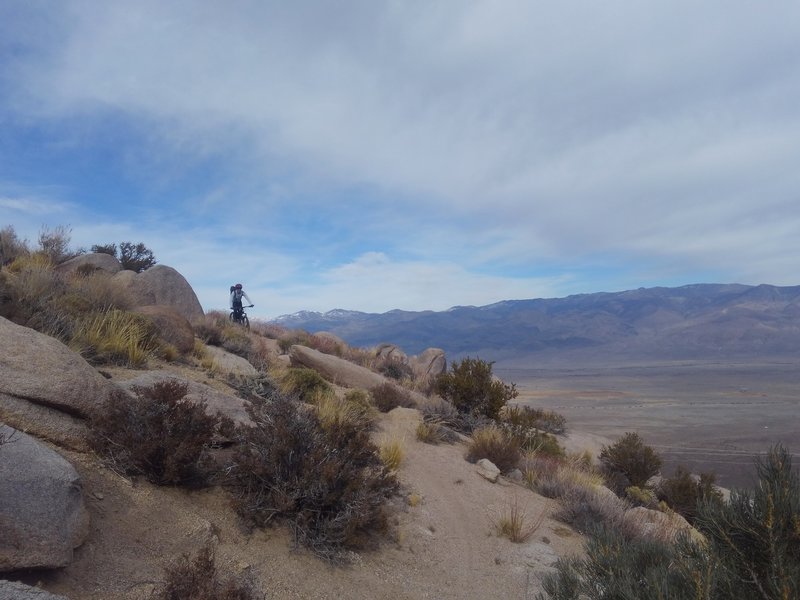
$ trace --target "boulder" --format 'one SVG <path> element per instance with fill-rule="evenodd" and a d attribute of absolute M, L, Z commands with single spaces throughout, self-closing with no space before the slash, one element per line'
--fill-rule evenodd
<path fill-rule="evenodd" d="M 251 376 L 257 376 L 258 372 L 252 364 L 246 359 L 215 346 L 208 345 L 205 350 L 212 361 L 212 369 L 228 374 Z"/>
<path fill-rule="evenodd" d="M 0 419 L 7 424 L 67 447 L 81 449 L 85 431 L 84 419 L 91 417 L 115 390 L 114 385 L 105 379 L 78 354 L 56 339 L 0 318 L 0 378 Z"/>
<path fill-rule="evenodd" d="M 172 268 L 164 265 L 156 265 L 138 274 L 131 271 L 121 271 L 113 277 L 121 286 L 125 288 L 137 306 L 157 305 L 172 306 L 183 316 L 190 321 L 204 316 L 204 312 L 194 291 L 188 282 L 179 272 Z"/>
<path fill-rule="evenodd" d="M 427 400 L 423 395 L 400 387 L 392 380 L 370 370 L 335 356 L 326 354 L 302 345 L 293 345 L 289 353 L 291 366 L 310 368 L 316 371 L 327 380 L 336 385 L 351 388 L 359 388 L 367 390 L 387 383 L 401 389 L 419 405 Z"/>
<path fill-rule="evenodd" d="M 252 422 L 245 408 L 250 402 L 231 394 L 227 394 L 216 390 L 206 385 L 156 371 L 148 371 L 133 379 L 118 383 L 119 387 L 133 395 L 133 387 L 150 387 L 156 383 L 163 381 L 176 380 L 186 383 L 188 387 L 185 398 L 196 403 L 201 403 L 205 405 L 207 413 L 213 415 L 218 412 L 232 419 L 236 423 L 252 425 Z"/>
<path fill-rule="evenodd" d="M 26 434 L 0 423 L 0 435 L 11 439 L 0 445 L 0 572 L 32 568 L 57 568 L 66 566 L 72 560 L 73 550 L 83 542 L 88 534 L 89 518 L 84 505 L 80 478 L 73 466 L 57 453 Z"/>
<path fill-rule="evenodd" d="M 409 359 L 409 364 L 415 377 L 419 379 L 430 377 L 435 377 L 445 372 L 447 368 L 447 363 L 444 350 L 437 348 L 428 348 L 420 354 L 414 356 Z"/>
<path fill-rule="evenodd" d="M 194 346 L 194 331 L 188 320 L 173 307 L 160 305 L 148 305 L 135 308 L 134 312 L 144 315 L 154 322 L 159 332 L 159 337 L 164 341 L 174 346 L 182 355 L 191 352 Z"/>
<path fill-rule="evenodd" d="M 387 343 L 383 343 L 378 346 L 375 351 L 376 357 L 385 360 L 389 361 L 389 360 L 398 362 L 402 364 L 408 364 L 408 356 L 396 345 Z"/>
<path fill-rule="evenodd" d="M 668 513 L 639 506 L 630 509 L 625 512 L 624 519 L 638 522 L 639 526 L 644 533 L 660 539 L 674 539 L 680 532 L 687 532 L 692 539 L 699 542 L 704 540 L 703 535 L 698 531 L 682 516 L 674 511 Z"/>
<path fill-rule="evenodd" d="M 70 259 L 60 264 L 56 268 L 57 272 L 65 274 L 73 273 L 82 267 L 97 270 L 101 270 L 111 274 L 115 274 L 122 271 L 122 266 L 116 257 L 105 253 L 88 253 Z"/>
<path fill-rule="evenodd" d="M 0 600 L 70 600 L 66 597 L 61 595 L 54 595 L 39 588 L 26 585 L 22 583 L 3 580 L 0 580 Z"/>
<path fill-rule="evenodd" d="M 478 474 L 492 483 L 496 483 L 500 475 L 500 469 L 489 460 L 485 458 L 479 460 L 476 464 Z"/>

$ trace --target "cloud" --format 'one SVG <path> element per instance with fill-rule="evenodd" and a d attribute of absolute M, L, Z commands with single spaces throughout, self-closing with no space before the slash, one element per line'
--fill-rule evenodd
<path fill-rule="evenodd" d="M 796 58 L 800 6 L 784 0 L 767 12 L 740 0 L 638 5 L 613 0 L 605 3 L 476 2 L 326 3 L 235 2 L 231 4 L 142 1 L 134 5 L 77 0 L 41 9 L 0 29 L 13 47 L 0 74 L 9 85 L 3 99 L 20 116 L 53 125 L 78 122 L 76 144 L 119 140 L 126 158 L 123 176 L 134 179 L 156 198 L 166 189 L 174 203 L 153 201 L 147 210 L 149 227 L 165 211 L 187 221 L 183 229 L 157 226 L 151 239 L 168 259 L 191 266 L 191 256 L 203 256 L 206 271 L 252 282 L 276 306 L 282 293 L 300 308 L 379 306 L 381 286 L 393 292 L 397 307 L 502 300 L 475 290 L 483 286 L 517 297 L 576 289 L 576 275 L 598 265 L 609 272 L 682 274 L 685 283 L 708 272 L 729 280 L 789 282 L 800 267 L 796 156 L 800 155 L 800 72 Z M 136 218 L 126 216 L 134 239 Z M 225 244 L 242 248 L 231 257 Z"/>

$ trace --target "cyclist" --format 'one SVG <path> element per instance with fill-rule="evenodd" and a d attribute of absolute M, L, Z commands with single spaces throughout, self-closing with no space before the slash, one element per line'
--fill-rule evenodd
<path fill-rule="evenodd" d="M 235 319 L 240 320 L 243 309 L 242 297 L 244 297 L 251 306 L 252 302 L 244 291 L 241 283 L 237 283 L 236 285 L 231 287 L 230 298 L 230 306 L 234 313 Z"/>

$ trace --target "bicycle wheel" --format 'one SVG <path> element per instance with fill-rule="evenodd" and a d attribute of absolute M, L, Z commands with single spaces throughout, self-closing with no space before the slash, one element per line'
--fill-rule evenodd
<path fill-rule="evenodd" d="M 243 315 L 242 318 L 242 324 L 245 328 L 249 330 L 250 328 L 249 320 L 247 316 L 248 315 Z"/>

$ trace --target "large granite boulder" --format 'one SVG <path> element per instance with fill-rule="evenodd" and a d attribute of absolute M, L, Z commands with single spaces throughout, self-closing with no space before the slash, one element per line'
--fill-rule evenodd
<path fill-rule="evenodd" d="M 246 359 L 215 346 L 207 345 L 205 349 L 208 356 L 212 362 L 212 370 L 227 374 L 250 376 L 257 376 L 258 372 L 254 366 Z"/>
<path fill-rule="evenodd" d="M 194 332 L 190 323 L 178 310 L 171 306 L 149 305 L 135 308 L 134 311 L 147 317 L 156 325 L 160 339 L 174 346 L 182 355 L 191 352 L 194 346 Z"/>
<path fill-rule="evenodd" d="M 409 359 L 409 364 L 415 377 L 419 379 L 435 377 L 447 371 L 447 362 L 444 350 L 437 348 L 428 348 L 420 354 L 414 356 Z"/>
<path fill-rule="evenodd" d="M 4 580 L 0 580 L 0 600 L 70 600 L 66 597 L 61 595 L 55 595 L 36 587 L 26 585 L 22 583 Z"/>
<path fill-rule="evenodd" d="M 122 265 L 116 257 L 105 253 L 89 253 L 75 257 L 60 264 L 56 268 L 57 272 L 65 274 L 72 273 L 82 268 L 93 270 L 100 270 L 112 274 L 122 271 Z"/>
<path fill-rule="evenodd" d="M 0 436 L 10 440 L 0 445 L 0 572 L 32 568 L 56 568 L 65 566 L 72 560 L 73 550 L 83 542 L 88 534 L 89 518 L 83 500 L 80 478 L 73 466 L 58 454 L 24 433 L 0 424 Z"/>
<path fill-rule="evenodd" d="M 408 356 L 396 345 L 388 343 L 382 343 L 375 350 L 376 357 L 387 361 L 395 361 L 401 364 L 408 364 Z"/>
<path fill-rule="evenodd" d="M 85 449 L 86 419 L 91 417 L 105 402 L 114 391 L 114 385 L 105 379 L 78 354 L 56 339 L 0 318 L 0 419 L 9 425 L 68 448 Z"/>
<path fill-rule="evenodd" d="M 236 423 L 251 425 L 252 421 L 246 411 L 247 401 L 234 395 L 221 392 L 206 385 L 156 371 L 148 371 L 132 379 L 117 383 L 119 387 L 132 394 L 136 386 L 145 388 L 150 387 L 159 382 L 164 381 L 176 380 L 187 384 L 188 389 L 185 399 L 204 405 L 207 413 L 213 415 L 218 412 L 230 418 Z"/>
<path fill-rule="evenodd" d="M 172 268 L 164 265 L 156 265 L 138 274 L 131 271 L 121 271 L 113 277 L 121 286 L 125 288 L 137 306 L 158 305 L 172 306 L 183 316 L 190 321 L 203 317 L 204 313 L 201 305 L 194 291 L 188 282 L 179 272 Z"/>
<path fill-rule="evenodd" d="M 292 345 L 289 354 L 292 366 L 310 368 L 316 371 L 327 380 L 342 387 L 359 388 L 369 390 L 380 385 L 387 384 L 399 387 L 394 381 L 370 370 L 335 356 L 329 355 L 301 345 Z M 426 400 L 423 395 L 401 388 L 407 394 L 418 404 Z"/>

